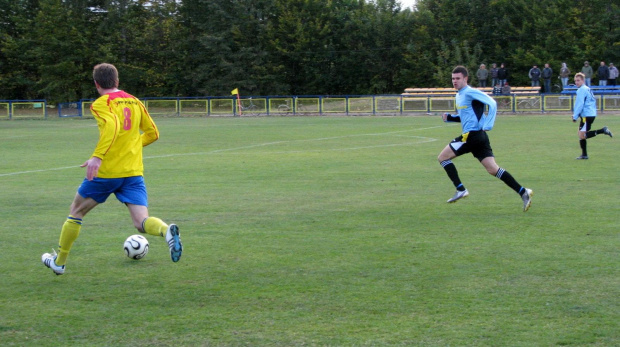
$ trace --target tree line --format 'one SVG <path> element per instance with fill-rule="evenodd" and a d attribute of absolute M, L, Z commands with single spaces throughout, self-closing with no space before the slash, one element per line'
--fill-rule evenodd
<path fill-rule="evenodd" d="M 557 74 L 563 61 L 576 73 L 587 59 L 595 66 L 600 61 L 612 62 L 620 57 L 620 4 L 607 0 L 562 0 L 546 1 L 524 0 L 418 0 L 415 10 L 403 9 L 398 0 L 0 0 L 0 99 L 46 99 L 50 102 L 63 102 L 96 97 L 91 75 L 93 65 L 102 62 L 114 63 L 119 69 L 122 88 L 139 97 L 194 96 L 224 96 L 237 87 L 243 95 L 313 95 L 398 94 L 408 87 L 449 87 L 451 68 L 457 64 L 466 65 L 473 76 L 480 64 L 505 63 L 510 72 L 511 85 L 529 85 L 528 72 L 532 65 L 549 63 Z"/>

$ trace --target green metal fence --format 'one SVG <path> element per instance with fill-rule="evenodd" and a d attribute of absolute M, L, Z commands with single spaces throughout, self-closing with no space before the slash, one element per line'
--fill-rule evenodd
<path fill-rule="evenodd" d="M 319 116 L 328 115 L 383 115 L 434 114 L 455 111 L 455 98 L 450 96 L 363 95 L 359 96 L 262 96 L 237 98 L 233 97 L 158 98 L 146 98 L 142 99 L 150 114 L 154 116 L 282 116 L 305 115 Z M 541 94 L 524 96 L 517 95 L 507 96 L 491 96 L 496 100 L 499 113 L 520 113 L 571 112 L 574 102 L 574 95 L 560 94 Z M 45 100 L 0 100 L 0 119 L 39 118 L 46 118 L 49 106 Z M 86 99 L 76 102 L 62 103 L 57 106 L 59 117 L 93 117 L 90 108 L 95 99 Z M 620 111 L 620 94 L 596 95 L 598 111 Z"/>

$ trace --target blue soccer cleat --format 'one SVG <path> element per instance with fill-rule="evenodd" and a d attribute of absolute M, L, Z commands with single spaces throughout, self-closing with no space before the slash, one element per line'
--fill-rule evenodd
<path fill-rule="evenodd" d="M 169 246 L 171 258 L 173 262 L 178 262 L 181 257 L 183 248 L 181 243 L 179 229 L 176 224 L 170 224 L 167 230 L 166 236 L 166 240 Z"/>

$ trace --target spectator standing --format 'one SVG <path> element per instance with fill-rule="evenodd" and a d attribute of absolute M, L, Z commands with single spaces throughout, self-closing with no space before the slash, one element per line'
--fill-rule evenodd
<path fill-rule="evenodd" d="M 546 63 L 544 68 L 542 72 L 542 77 L 544 81 L 545 92 L 547 93 L 551 93 L 552 92 L 551 87 L 551 79 L 553 74 L 553 70 L 552 69 L 548 63 Z"/>
<path fill-rule="evenodd" d="M 607 81 L 609 78 L 609 68 L 606 66 L 604 61 L 601 61 L 599 67 L 597 71 L 599 82 L 599 86 L 605 86 L 607 85 Z"/>
<path fill-rule="evenodd" d="M 588 61 L 585 61 L 581 71 L 584 74 L 585 78 L 585 82 L 586 86 L 590 87 L 591 85 L 591 79 L 594 73 L 592 67 L 590 66 Z"/>
<path fill-rule="evenodd" d="M 562 86 L 563 88 L 567 86 L 570 73 L 570 69 L 567 67 L 566 63 L 562 63 L 562 66 L 560 70 L 560 77 L 562 84 Z"/>
<path fill-rule="evenodd" d="M 540 86 L 540 84 L 541 70 L 536 66 L 538 65 L 533 65 L 533 66 L 529 71 L 528 75 L 531 80 L 531 87 Z"/>
<path fill-rule="evenodd" d="M 492 81 L 491 85 L 495 87 L 499 82 L 498 75 L 498 70 L 496 63 L 492 63 L 492 68 L 490 72 L 492 80 Z"/>
<path fill-rule="evenodd" d="M 481 64 L 477 72 L 477 76 L 479 84 L 479 87 L 486 87 L 487 85 L 487 81 L 489 72 L 486 68 L 486 66 L 485 64 Z"/>
<path fill-rule="evenodd" d="M 616 84 L 616 80 L 619 75 L 619 70 L 615 67 L 613 63 L 610 63 L 609 66 L 609 72 L 608 85 L 615 86 Z"/>
<path fill-rule="evenodd" d="M 503 62 L 500 66 L 500 67 L 498 70 L 498 74 L 499 84 L 502 86 L 507 83 L 508 75 L 508 71 L 505 67 L 505 65 Z"/>

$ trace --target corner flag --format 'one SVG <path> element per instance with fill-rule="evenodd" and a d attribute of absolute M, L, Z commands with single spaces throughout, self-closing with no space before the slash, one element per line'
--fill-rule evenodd
<path fill-rule="evenodd" d="M 239 93 L 238 88 L 235 88 L 235 89 L 231 91 L 231 95 L 236 95 L 237 97 L 237 109 L 239 113 L 240 117 L 242 114 L 242 109 L 241 104 L 240 97 Z"/>

